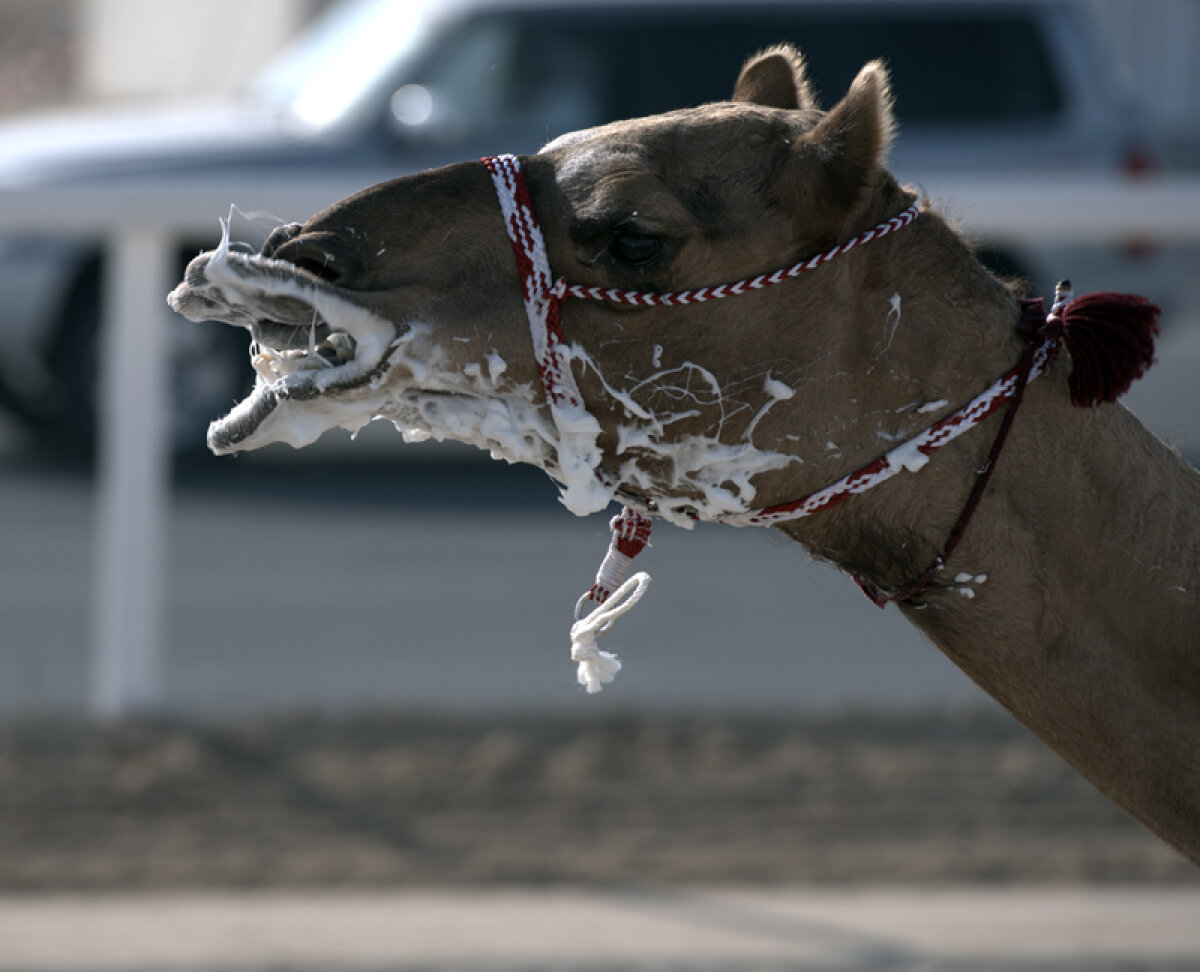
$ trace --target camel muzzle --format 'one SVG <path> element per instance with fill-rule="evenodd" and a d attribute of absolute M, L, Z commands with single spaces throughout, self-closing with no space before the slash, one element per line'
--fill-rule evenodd
<path fill-rule="evenodd" d="M 368 386 L 384 369 L 388 351 L 395 337 L 395 328 L 350 301 L 317 273 L 275 256 L 260 254 L 226 240 L 217 250 L 197 256 L 188 267 L 184 280 L 167 298 L 172 309 L 193 321 L 216 321 L 246 328 L 250 333 L 250 360 L 257 379 L 251 395 L 209 426 L 207 442 L 212 452 L 222 454 L 256 447 L 270 440 L 260 434 L 268 424 L 279 426 L 288 406 Z M 303 444 L 317 436 L 293 415 L 290 422 L 304 426 L 303 431 L 283 434 L 283 440 Z"/>

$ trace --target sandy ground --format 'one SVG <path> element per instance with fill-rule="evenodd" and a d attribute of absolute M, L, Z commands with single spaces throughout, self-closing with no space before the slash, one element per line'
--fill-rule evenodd
<path fill-rule="evenodd" d="M 998 715 L 866 715 L 801 721 L 648 717 L 589 721 L 558 718 L 438 720 L 381 714 L 348 718 L 294 718 L 219 724 L 130 724 L 101 729 L 59 722 L 12 724 L 0 731 L 0 890 L 365 887 L 485 884 L 619 886 L 640 882 L 721 883 L 803 882 L 1200 883 L 1200 872 L 1146 834 L 1020 728 Z"/>

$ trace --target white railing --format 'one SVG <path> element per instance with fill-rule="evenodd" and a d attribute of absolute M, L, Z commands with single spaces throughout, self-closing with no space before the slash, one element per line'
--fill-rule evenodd
<path fill-rule="evenodd" d="M 360 187 L 360 183 L 310 182 L 199 181 L 174 179 L 112 184 L 82 184 L 53 189 L 0 187 L 0 233 L 62 233 L 103 239 L 105 245 L 103 331 L 98 375 L 98 435 L 89 691 L 89 709 L 95 717 L 108 718 L 154 709 L 161 701 L 165 626 L 166 527 L 169 497 L 169 451 L 166 439 L 170 408 L 168 334 L 163 325 L 166 293 L 174 284 L 175 254 L 180 236 L 217 239 L 219 217 L 228 216 L 231 203 L 252 201 L 254 207 L 286 219 L 303 218 Z"/>
<path fill-rule="evenodd" d="M 301 220 L 351 191 L 389 177 L 389 173 L 365 173 L 352 182 L 322 181 L 158 179 L 139 183 L 84 184 L 54 189 L 0 187 L 0 234 L 62 232 L 105 239 L 105 335 L 101 350 L 100 446 L 97 473 L 90 704 L 93 715 L 106 719 L 153 708 L 161 701 L 169 463 L 166 436 L 169 404 L 167 335 L 162 325 L 164 296 L 174 283 L 172 257 L 180 235 L 215 234 L 218 217 L 227 215 L 231 204 Z M 1200 177 L 1157 178 L 1137 182 L 1086 176 L 1037 180 L 930 178 L 923 180 L 936 202 L 948 202 L 967 230 L 979 237 L 1002 240 L 1118 242 L 1132 237 L 1166 243 L 1200 241 Z"/>

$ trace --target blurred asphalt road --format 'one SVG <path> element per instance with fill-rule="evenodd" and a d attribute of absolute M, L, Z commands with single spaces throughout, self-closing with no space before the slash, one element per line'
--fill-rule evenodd
<path fill-rule="evenodd" d="M 590 582 L 607 543 L 607 515 L 578 520 L 557 504 L 551 483 L 537 471 L 476 460 L 436 465 L 387 459 L 394 445 L 390 429 L 381 428 L 315 466 L 291 456 L 249 456 L 191 464 L 177 472 L 170 526 L 165 704 L 170 710 L 213 715 L 364 703 L 422 710 L 656 710 L 694 708 L 806 712 L 864 705 L 901 708 L 992 703 L 892 610 L 878 611 L 839 572 L 811 563 L 802 549 L 765 530 L 701 527 L 689 532 L 661 524 L 639 566 L 655 577 L 647 598 L 600 643 L 620 653 L 626 668 L 601 695 L 587 698 L 575 684 L 567 637 L 575 599 Z M 86 695 L 93 513 L 87 470 L 44 457 L 8 428 L 0 428 L 0 714 L 80 710 Z M 1150 425 L 1195 454 L 1200 327 L 1174 327 L 1162 347 L 1159 364 L 1129 398 Z"/>

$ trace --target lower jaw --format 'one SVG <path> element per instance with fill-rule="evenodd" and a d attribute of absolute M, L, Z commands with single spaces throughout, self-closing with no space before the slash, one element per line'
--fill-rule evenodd
<path fill-rule="evenodd" d="M 208 433 L 208 446 L 213 453 L 222 455 L 255 450 L 278 442 L 298 449 L 309 445 L 330 429 L 340 427 L 354 433 L 368 423 L 378 412 L 382 404 L 380 395 L 367 395 L 357 400 L 333 399 L 318 396 L 301 399 L 281 397 L 270 386 L 261 386 L 228 416 L 211 424 Z"/>
<path fill-rule="evenodd" d="M 254 450 L 279 441 L 299 449 L 316 440 L 327 429 L 341 426 L 355 432 L 369 421 L 385 396 L 375 389 L 391 350 L 380 339 L 374 343 L 382 346 L 369 358 L 356 356 L 338 366 L 310 367 L 302 364 L 275 376 L 256 363 L 257 382 L 250 395 L 225 416 L 210 423 L 207 436 L 208 448 L 215 454 L 221 455 Z M 367 367 L 366 360 L 376 360 L 374 367 Z M 264 357 L 261 351 L 254 358 Z"/>
<path fill-rule="evenodd" d="M 207 446 L 214 454 L 223 455 L 255 447 L 251 442 L 279 408 L 281 401 L 275 391 L 265 384 L 257 384 L 250 396 L 239 404 L 227 415 L 211 423 L 207 433 Z"/>

